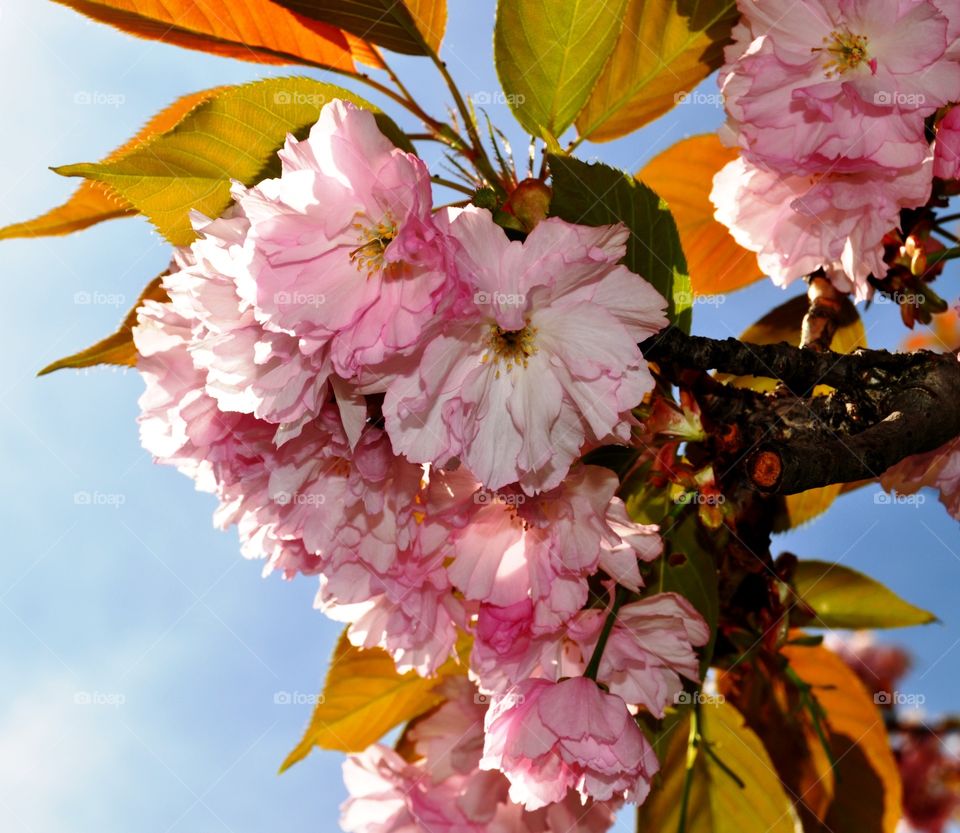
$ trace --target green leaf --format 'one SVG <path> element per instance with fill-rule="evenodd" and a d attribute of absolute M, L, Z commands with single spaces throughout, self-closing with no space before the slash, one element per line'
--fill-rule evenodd
<path fill-rule="evenodd" d="M 689 332 L 692 315 L 693 294 L 676 225 L 667 205 L 650 189 L 627 173 L 602 164 L 587 164 L 571 157 L 549 155 L 548 159 L 554 190 L 551 212 L 567 221 L 594 226 L 622 222 L 631 230 L 624 263 L 652 284 L 668 300 L 668 315 L 672 323 Z"/>
<path fill-rule="evenodd" d="M 437 0 L 359 0 L 274 0 L 277 4 L 309 19 L 337 27 L 356 36 L 398 53 L 417 55 L 430 55 L 431 47 L 418 23 L 422 26 L 433 19 L 432 6 L 437 5 Z M 430 39 L 439 44 L 434 28 Z M 416 10 L 417 17 L 412 13 L 412 9 Z"/>
<path fill-rule="evenodd" d="M 742 715 L 729 703 L 708 703 L 700 706 L 700 732 L 702 736 L 691 773 L 685 833 L 797 833 L 796 812 L 783 789 L 767 753 L 758 737 L 745 724 Z M 680 812 L 685 781 L 689 738 L 689 726 L 679 725 L 671 734 L 667 752 L 661 768 L 661 782 L 638 810 L 637 830 L 671 833 L 680 829 Z"/>
<path fill-rule="evenodd" d="M 445 677 L 466 673 L 466 659 L 469 654 L 469 640 L 462 635 L 457 647 L 460 661 L 448 660 L 433 678 L 422 678 L 412 671 L 399 675 L 390 655 L 378 648 L 360 649 L 351 645 L 345 631 L 340 637 L 330 664 L 322 695 L 313 713 L 303 738 L 282 764 L 281 772 L 303 759 L 314 747 L 351 752 L 360 752 L 395 727 L 422 714 L 440 703 L 445 698 L 434 690 Z"/>
<path fill-rule="evenodd" d="M 167 301 L 167 292 L 162 286 L 162 280 L 167 273 L 165 272 L 153 279 L 144 289 L 136 302 L 126 315 L 117 331 L 99 342 L 77 353 L 58 360 L 48 365 L 38 372 L 39 377 L 64 368 L 82 368 L 105 364 L 123 366 L 135 366 L 137 362 L 137 352 L 133 341 L 132 330 L 137 322 L 137 312 L 146 300 Z"/>
<path fill-rule="evenodd" d="M 377 112 L 374 106 L 345 89 L 306 78 L 291 77 L 270 79 L 230 88 L 196 107 L 174 128 L 120 158 L 102 163 L 82 163 L 54 169 L 64 176 L 79 176 L 100 182 L 148 217 L 172 244 L 187 245 L 195 238 L 188 214 L 194 209 L 209 217 L 217 217 L 229 206 L 232 179 L 251 185 L 264 177 L 288 133 L 299 134 L 315 123 L 324 104 L 336 98 L 348 99 L 358 106 Z M 378 112 L 381 130 L 397 143 L 401 134 L 398 128 Z"/>
<path fill-rule="evenodd" d="M 592 141 L 606 141 L 626 135 L 671 109 L 722 63 L 723 48 L 738 17 L 735 0 L 629 0 L 620 35 L 612 54 L 587 103 L 576 120 L 580 135 Z"/>
<path fill-rule="evenodd" d="M 903 627 L 927 624 L 937 621 L 934 615 L 907 602 L 887 587 L 862 573 L 842 565 L 813 560 L 800 560 L 794 574 L 794 587 L 798 595 L 818 616 L 810 625 L 819 627 L 861 629 Z"/>
<path fill-rule="evenodd" d="M 620 30 L 627 0 L 499 0 L 494 35 L 494 52 L 497 71 L 509 105 L 520 123 L 531 134 L 538 137 L 546 130 L 550 135 L 559 136 L 569 127 L 586 102 L 609 56 Z"/>

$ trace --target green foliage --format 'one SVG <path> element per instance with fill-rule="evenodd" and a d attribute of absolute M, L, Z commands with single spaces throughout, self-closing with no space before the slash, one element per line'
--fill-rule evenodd
<path fill-rule="evenodd" d="M 511 108 L 521 125 L 533 136 L 551 135 L 559 136 L 569 127 L 586 102 L 608 59 L 621 27 L 627 0 L 499 0 L 494 35 L 495 59 L 497 72 Z"/>
<path fill-rule="evenodd" d="M 550 212 L 566 221 L 594 226 L 622 222 L 631 231 L 624 263 L 652 284 L 668 300 L 668 315 L 672 323 L 689 332 L 691 322 L 693 298 L 685 261 L 676 225 L 668 207 L 653 191 L 629 174 L 599 163 L 588 164 L 570 157 L 551 155 L 547 158 L 553 178 L 554 195 Z"/>
<path fill-rule="evenodd" d="M 815 612 L 816 618 L 810 625 L 817 627 L 852 629 L 891 628 L 928 624 L 937 620 L 934 615 L 907 602 L 887 587 L 864 574 L 843 565 L 813 560 L 801 560 L 797 565 L 793 579 L 793 584 L 798 596 Z"/>
<path fill-rule="evenodd" d="M 210 217 L 218 217 L 229 204 L 232 179 L 250 185 L 260 180 L 289 133 L 300 133 L 315 123 L 324 104 L 335 98 L 343 98 L 372 111 L 377 108 L 345 89 L 306 78 L 269 79 L 226 89 L 193 109 L 178 125 L 122 157 L 102 163 L 82 163 L 54 169 L 65 176 L 81 176 L 104 184 L 114 193 L 148 217 L 171 243 L 187 246 L 195 237 L 188 214 L 192 209 Z M 385 116 L 379 115 L 381 127 L 394 141 L 400 141 L 400 131 Z"/>

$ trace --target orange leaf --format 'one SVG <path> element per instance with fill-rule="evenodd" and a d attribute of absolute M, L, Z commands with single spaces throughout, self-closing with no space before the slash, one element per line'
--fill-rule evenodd
<path fill-rule="evenodd" d="M 902 801 L 902 784 L 881 714 L 862 682 L 837 654 L 821 646 L 814 647 L 788 645 L 781 650 L 797 675 L 812 688 L 812 693 L 824 711 L 834 760 L 837 790 L 824 823 L 824 830 L 856 830 L 860 833 L 894 833 L 901 817 Z"/>
<path fill-rule="evenodd" d="M 439 51 L 444 36 L 447 19 L 447 5 L 446 0 L 405 0 L 405 4 L 427 43 L 436 51 Z"/>
<path fill-rule="evenodd" d="M 64 235 L 112 218 L 134 215 L 138 212 L 122 197 L 100 182 L 89 180 L 83 183 L 65 203 L 34 219 L 0 228 L 0 240 L 13 238 Z M 123 157 L 155 136 L 173 128 L 196 106 L 219 92 L 224 88 L 213 88 L 181 97 L 151 118 L 135 136 L 109 154 L 102 162 L 114 161 Z"/>
<path fill-rule="evenodd" d="M 752 283 L 763 277 L 758 267 L 755 255 L 737 244 L 725 226 L 713 219 L 714 208 L 709 199 L 714 174 L 738 155 L 736 150 L 724 147 L 715 134 L 703 134 L 682 140 L 654 158 L 636 175 L 668 203 L 678 227 L 694 293 L 702 295 L 725 293 Z"/>
<path fill-rule="evenodd" d="M 145 39 L 160 41 L 191 49 L 258 63 L 279 64 L 301 63 L 349 71 L 354 70 L 350 44 L 338 28 L 305 19 L 267 0 L 245 0 L 241 3 L 225 0 L 54 0 L 89 17 Z"/>

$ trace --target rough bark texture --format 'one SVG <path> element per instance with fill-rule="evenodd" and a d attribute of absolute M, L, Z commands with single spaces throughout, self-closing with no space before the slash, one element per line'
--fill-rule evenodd
<path fill-rule="evenodd" d="M 738 440 L 725 448 L 730 464 L 752 488 L 768 493 L 789 494 L 825 485 L 874 478 L 907 456 L 933 450 L 960 434 L 960 364 L 956 355 L 925 352 L 898 354 L 880 350 L 859 350 L 845 356 L 825 349 L 803 349 L 787 344 L 753 345 L 731 338 L 720 340 L 688 335 L 673 327 L 639 345 L 647 359 L 657 363 L 665 379 L 692 388 L 705 415 L 725 437 L 735 436 Z M 704 372 L 711 369 L 731 374 L 770 377 L 783 382 L 773 394 L 764 394 L 723 384 Z M 814 387 L 825 384 L 837 389 L 827 396 L 812 396 Z"/>

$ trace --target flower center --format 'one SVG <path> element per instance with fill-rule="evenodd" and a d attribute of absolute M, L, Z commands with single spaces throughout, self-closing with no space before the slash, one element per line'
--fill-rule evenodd
<path fill-rule="evenodd" d="M 825 60 L 824 66 L 825 74 L 828 78 L 835 77 L 855 68 L 868 59 L 867 54 L 868 38 L 864 35 L 855 35 L 846 30 L 837 30 L 822 39 L 825 46 L 812 48 L 811 52 L 823 52 Z"/>
<path fill-rule="evenodd" d="M 398 230 L 395 222 L 392 217 L 388 214 L 385 219 L 373 225 L 365 225 L 355 222 L 354 227 L 359 231 L 360 245 L 350 253 L 350 259 L 359 271 L 369 277 L 374 273 L 382 269 L 384 265 L 384 254 L 389 243 L 396 238 Z"/>
<path fill-rule="evenodd" d="M 481 357 L 481 361 L 485 363 L 491 359 L 495 365 L 499 365 L 500 361 L 504 361 L 508 372 L 512 370 L 514 366 L 527 367 L 529 358 L 538 352 L 538 348 L 535 343 L 537 328 L 530 325 L 528 318 L 525 326 L 518 330 L 505 330 L 495 324 L 491 325 L 486 342 L 487 349 Z M 495 375 L 499 378 L 500 373 L 499 366 Z"/>

